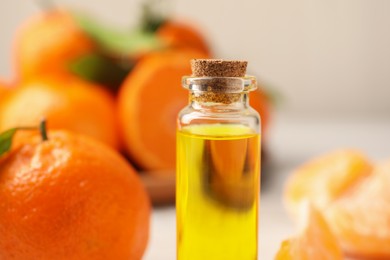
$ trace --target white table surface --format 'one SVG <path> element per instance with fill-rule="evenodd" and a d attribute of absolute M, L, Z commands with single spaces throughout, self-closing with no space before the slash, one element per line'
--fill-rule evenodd
<path fill-rule="evenodd" d="M 266 260 L 272 260 L 282 241 L 295 233 L 295 229 L 284 209 L 282 199 L 282 194 L 284 182 L 289 173 L 296 167 L 312 157 L 340 148 L 359 148 L 374 160 L 380 160 L 390 158 L 390 118 L 366 119 L 296 119 L 279 117 L 274 119 L 271 131 L 269 133 L 267 147 L 270 153 L 270 168 L 264 173 L 266 177 L 261 195 L 259 245 L 259 259 Z M 174 207 L 154 209 L 152 217 L 150 241 L 144 259 L 149 260 L 172 260 L 176 259 L 175 216 L 175 211 Z"/>

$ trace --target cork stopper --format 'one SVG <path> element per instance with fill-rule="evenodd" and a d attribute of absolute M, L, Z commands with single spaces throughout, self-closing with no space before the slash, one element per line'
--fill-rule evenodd
<path fill-rule="evenodd" d="M 244 77 L 246 73 L 247 61 L 224 60 L 220 59 L 191 59 L 192 76 L 195 77 Z"/>
<path fill-rule="evenodd" d="M 241 82 L 238 78 L 245 77 L 247 65 L 247 61 L 224 60 L 220 59 L 191 59 L 192 77 L 201 78 L 197 80 L 200 84 L 207 85 L 207 91 L 200 93 L 194 93 L 190 96 L 192 100 L 200 102 L 212 102 L 228 104 L 239 101 L 241 94 L 235 93 L 228 93 L 242 88 Z"/>

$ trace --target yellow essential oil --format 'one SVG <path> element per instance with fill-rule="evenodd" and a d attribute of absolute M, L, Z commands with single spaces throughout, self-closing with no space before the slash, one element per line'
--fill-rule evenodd
<path fill-rule="evenodd" d="M 252 260 L 257 259 L 257 242 L 258 214 L 260 187 L 260 135 L 250 128 L 240 124 L 201 124 L 182 127 L 177 133 L 177 203 L 177 259 L 182 260 Z"/>

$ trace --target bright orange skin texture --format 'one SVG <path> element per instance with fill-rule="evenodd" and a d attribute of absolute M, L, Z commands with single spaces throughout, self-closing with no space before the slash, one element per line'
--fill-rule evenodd
<path fill-rule="evenodd" d="M 176 138 L 176 119 L 179 112 L 182 109 L 188 104 L 188 91 L 182 88 L 181 83 L 182 76 L 191 74 L 190 64 L 189 61 L 194 58 L 208 58 L 205 54 L 195 51 L 187 50 L 182 52 L 178 51 L 150 54 L 139 62 L 127 78 L 121 87 L 118 98 L 118 111 L 122 134 L 126 150 L 133 160 L 142 168 L 147 170 L 174 169 L 176 162 L 175 148 Z"/>
<path fill-rule="evenodd" d="M 30 19 L 19 29 L 14 46 L 16 68 L 21 80 L 28 79 L 36 75 L 46 74 L 50 74 L 67 71 L 68 64 L 77 58 L 94 50 L 94 45 L 91 39 L 80 29 L 72 18 L 70 14 L 65 11 L 57 10 L 38 14 Z"/>
<path fill-rule="evenodd" d="M 193 26 L 187 23 L 179 21 L 167 21 L 157 30 L 157 34 L 159 38 L 163 40 L 167 46 L 172 48 L 183 49 L 188 49 L 186 48 L 197 50 L 209 56 L 211 55 L 210 49 L 203 35 Z"/>
<path fill-rule="evenodd" d="M 147 243 L 149 230 L 150 205 L 148 197 L 135 171 L 121 156 L 106 146 L 86 137 L 59 131 L 49 132 L 49 141 L 42 141 L 40 136 L 36 135 L 27 142 L 0 159 L 0 259 L 141 259 Z"/>
<path fill-rule="evenodd" d="M 2 101 L 0 109 L 0 131 L 4 131 L 13 127 L 38 125 L 40 120 L 44 117 L 48 120 L 48 129 L 64 129 L 90 136 L 114 148 L 119 148 L 119 138 L 117 132 L 117 125 L 114 98 L 106 91 L 100 87 L 78 79 L 73 77 L 47 77 L 32 79 L 23 83 Z"/>

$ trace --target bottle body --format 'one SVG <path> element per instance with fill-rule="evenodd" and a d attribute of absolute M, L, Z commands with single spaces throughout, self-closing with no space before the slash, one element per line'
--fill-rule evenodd
<path fill-rule="evenodd" d="M 260 122 L 259 115 L 248 104 L 248 93 L 241 93 L 239 99 L 229 104 L 192 102 L 179 114 L 177 136 L 177 182 L 176 194 L 177 228 L 177 259 L 181 260 L 202 259 L 235 259 L 250 260 L 257 259 L 258 219 L 260 188 Z"/>

